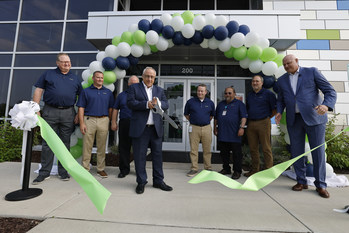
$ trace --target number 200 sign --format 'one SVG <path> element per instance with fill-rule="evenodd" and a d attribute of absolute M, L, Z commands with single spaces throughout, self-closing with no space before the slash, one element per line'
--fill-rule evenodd
<path fill-rule="evenodd" d="M 182 69 L 181 73 L 185 74 L 189 74 L 193 73 L 193 68 L 182 68 Z"/>

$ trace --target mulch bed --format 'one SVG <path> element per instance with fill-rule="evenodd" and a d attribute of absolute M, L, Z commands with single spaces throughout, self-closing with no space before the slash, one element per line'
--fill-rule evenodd
<path fill-rule="evenodd" d="M 32 219 L 18 218 L 4 218 L 0 217 L 0 232 L 4 232 L 19 233 L 25 233 L 36 226 L 42 222 L 41 220 Z"/>

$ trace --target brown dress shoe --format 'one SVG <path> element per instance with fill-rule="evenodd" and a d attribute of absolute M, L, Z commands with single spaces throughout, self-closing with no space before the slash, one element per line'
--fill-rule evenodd
<path fill-rule="evenodd" d="M 295 191 L 302 191 L 304 189 L 308 189 L 308 185 L 306 184 L 302 184 L 298 183 L 292 187 L 292 190 Z"/>
<path fill-rule="evenodd" d="M 316 188 L 316 190 L 321 197 L 325 198 L 329 198 L 330 196 L 328 192 L 325 188 Z"/>

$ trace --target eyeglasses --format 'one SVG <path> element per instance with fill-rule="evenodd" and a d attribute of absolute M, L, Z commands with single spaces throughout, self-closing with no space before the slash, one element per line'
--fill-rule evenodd
<path fill-rule="evenodd" d="M 230 95 L 233 93 L 231 92 L 226 92 L 223 94 L 228 95 L 229 94 Z"/>
<path fill-rule="evenodd" d="M 66 64 L 70 64 L 72 62 L 70 61 L 58 61 L 61 63 Z"/>

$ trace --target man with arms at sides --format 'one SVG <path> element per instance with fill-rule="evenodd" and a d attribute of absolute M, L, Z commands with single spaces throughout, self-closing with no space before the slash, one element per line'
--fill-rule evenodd
<path fill-rule="evenodd" d="M 186 119 L 190 122 L 189 131 L 189 135 L 191 151 L 190 152 L 191 165 L 191 169 L 186 175 L 190 177 L 196 175 L 198 172 L 198 152 L 200 140 L 202 144 L 203 152 L 204 169 L 208 170 L 212 170 L 211 163 L 211 159 L 212 155 L 211 151 L 212 135 L 212 128 L 210 122 L 215 114 L 215 108 L 214 103 L 210 99 L 205 97 L 207 93 L 207 88 L 205 84 L 200 84 L 197 88 L 197 97 L 192 98 L 188 100 L 185 106 L 184 113 Z"/>
<path fill-rule="evenodd" d="M 74 123 L 77 124 L 78 120 L 74 107 L 76 100 L 82 89 L 80 82 L 77 76 L 70 71 L 71 67 L 71 62 L 67 53 L 58 53 L 56 60 L 57 69 L 46 71 L 39 79 L 35 85 L 36 87 L 33 97 L 33 101 L 39 104 L 42 96 L 45 103 L 44 107 L 42 111 L 42 116 L 45 120 L 58 135 L 69 151 L 70 147 L 70 138 L 75 128 Z M 54 155 L 44 139 L 42 143 L 41 162 L 41 168 L 39 171 L 39 175 L 33 182 L 33 184 L 38 184 L 49 178 L 54 159 Z M 58 173 L 61 180 L 67 181 L 71 178 L 58 160 Z M 40 111 L 36 114 L 40 115 Z"/>
<path fill-rule="evenodd" d="M 132 112 L 127 106 L 127 95 L 129 88 L 118 95 L 114 104 L 112 114 L 111 129 L 114 131 L 118 130 L 119 144 L 118 148 L 119 152 L 119 167 L 120 173 L 118 174 L 118 178 L 123 178 L 130 173 L 130 152 L 132 144 L 132 140 L 130 136 L 129 137 L 130 121 Z M 129 78 L 128 82 L 128 86 L 131 86 L 132 84 L 139 83 L 139 80 L 137 76 L 134 75 Z M 119 114 L 119 124 L 116 123 Z"/>
<path fill-rule="evenodd" d="M 128 107 L 132 110 L 132 115 L 130 125 L 130 137 L 132 137 L 132 144 L 134 156 L 134 160 L 137 178 L 136 194 L 142 194 L 147 183 L 146 162 L 148 144 L 151 149 L 153 173 L 153 187 L 158 188 L 164 191 L 172 191 L 172 187 L 168 186 L 164 181 L 162 154 L 163 119 L 162 121 L 162 115 L 153 113 L 151 109 L 152 109 L 157 105 L 165 111 L 168 107 L 168 102 L 165 96 L 163 89 L 154 84 L 156 76 L 156 71 L 151 67 L 146 67 L 143 71 L 142 77 L 143 81 L 139 83 L 130 86 L 128 91 L 127 102 Z"/>
<path fill-rule="evenodd" d="M 264 158 L 264 168 L 267 169 L 273 166 L 273 158 L 271 146 L 271 122 L 270 118 L 274 116 L 276 112 L 276 98 L 275 94 L 268 90 L 263 87 L 263 79 L 260 75 L 255 75 L 252 79 L 252 90 L 247 97 L 246 104 L 248 115 L 248 123 L 247 134 L 248 142 L 250 150 L 252 167 L 250 171 L 244 174 L 247 178 L 260 170 L 260 161 L 259 144 L 261 144 Z"/>
<path fill-rule="evenodd" d="M 97 174 L 103 178 L 109 177 L 105 171 L 105 156 L 106 144 L 109 128 L 109 123 L 111 118 L 112 108 L 114 101 L 113 93 L 108 89 L 103 86 L 104 74 L 98 70 L 93 73 L 93 84 L 82 91 L 77 104 L 79 108 L 78 112 L 80 125 L 80 130 L 83 135 L 83 150 L 82 165 L 88 172 L 90 169 L 90 164 L 92 149 L 95 138 L 96 138 L 97 154 Z"/>
<path fill-rule="evenodd" d="M 214 121 L 214 134 L 217 136 L 220 153 L 223 163 L 223 169 L 219 173 L 226 175 L 227 174 L 231 174 L 230 159 L 230 150 L 233 154 L 233 171 L 232 179 L 236 179 L 240 178 L 242 171 L 242 156 L 241 137 L 243 136 L 246 122 L 247 118 L 247 113 L 245 104 L 241 100 L 235 99 L 236 93 L 234 87 L 227 87 L 224 92 L 225 100 L 222 101 L 217 105 L 215 118 Z"/>
<path fill-rule="evenodd" d="M 333 87 L 319 71 L 313 67 L 307 68 L 298 66 L 298 58 L 291 54 L 284 57 L 283 62 L 283 66 L 287 72 L 277 80 L 278 93 L 276 123 L 279 124 L 284 110 L 286 107 L 286 117 L 287 129 L 289 134 L 291 147 L 291 156 L 295 157 L 305 152 L 305 135 L 307 133 L 310 147 L 311 149 L 325 142 L 325 134 L 326 124 L 328 120 L 327 115 L 328 110 L 332 111 L 336 102 L 337 95 Z M 330 196 L 326 189 L 327 185 L 325 180 L 326 174 L 325 145 L 311 152 L 314 166 L 313 171 L 314 173 L 316 190 L 321 197 L 326 198 Z M 297 178 L 297 184 L 291 188 L 295 191 L 301 191 L 308 188 L 306 176 L 306 171 L 305 156 L 294 163 L 294 166 Z M 319 93 L 322 92 L 323 96 Z"/>

